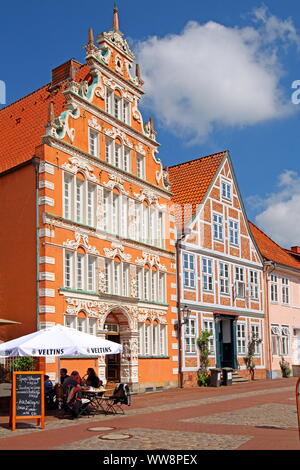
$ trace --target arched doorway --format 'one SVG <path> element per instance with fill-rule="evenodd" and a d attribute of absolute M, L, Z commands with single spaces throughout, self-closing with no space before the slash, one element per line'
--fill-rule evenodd
<path fill-rule="evenodd" d="M 119 354 L 115 354 L 111 355 L 106 355 L 106 376 L 107 382 L 120 382 L 121 374 L 121 360 Z M 120 344 L 120 325 L 118 315 L 111 312 L 107 317 L 104 327 L 105 335 L 107 340 L 113 341 Z"/>

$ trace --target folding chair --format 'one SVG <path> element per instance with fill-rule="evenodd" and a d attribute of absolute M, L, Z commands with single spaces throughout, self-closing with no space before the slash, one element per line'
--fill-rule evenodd
<path fill-rule="evenodd" d="M 118 413 L 118 410 L 125 414 L 123 406 L 131 406 L 131 396 L 129 387 L 127 384 L 119 383 L 115 388 L 112 396 L 107 396 L 102 397 L 103 402 L 105 405 L 104 410 L 105 414 L 111 413 L 116 414 Z"/>

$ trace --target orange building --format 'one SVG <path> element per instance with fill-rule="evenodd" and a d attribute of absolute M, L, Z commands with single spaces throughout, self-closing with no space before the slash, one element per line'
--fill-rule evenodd
<path fill-rule="evenodd" d="M 139 67 L 133 72 L 134 57 L 119 28 L 118 10 L 114 7 L 113 28 L 97 36 L 97 46 L 90 29 L 86 48 L 86 60 L 83 65 L 72 59 L 53 70 L 51 82 L 0 111 L 0 196 L 2 260 L 0 270 L 0 315 L 23 323 L 16 327 L 3 327 L 1 340 L 8 340 L 56 324 L 62 324 L 123 343 L 123 355 L 97 359 L 62 359 L 59 365 L 84 373 L 87 367 L 94 367 L 103 381 L 120 381 L 129 383 L 134 391 L 177 386 L 177 342 L 173 327 L 176 320 L 176 294 L 174 220 L 169 220 L 171 196 L 165 171 L 157 155 L 159 146 L 151 118 L 145 123 L 138 107 L 143 93 Z M 57 359 L 47 357 L 45 367 L 52 381 L 57 379 Z"/>
<path fill-rule="evenodd" d="M 200 366 L 197 339 L 202 330 L 210 331 L 209 357 L 210 367 L 230 367 L 239 371 L 239 375 L 248 375 L 243 357 L 247 356 L 248 344 L 255 333 L 262 341 L 255 349 L 256 378 L 266 377 L 266 354 L 267 340 L 264 325 L 264 297 L 263 262 L 250 229 L 229 153 L 225 151 L 169 167 L 169 175 L 175 208 L 177 232 L 178 264 L 178 303 L 183 311 L 190 310 L 184 325 L 179 330 L 181 340 L 179 372 L 183 384 L 197 384 L 197 372 Z"/>

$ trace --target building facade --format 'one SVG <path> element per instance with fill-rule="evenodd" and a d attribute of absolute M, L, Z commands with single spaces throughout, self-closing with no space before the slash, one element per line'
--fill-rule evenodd
<path fill-rule="evenodd" d="M 124 354 L 97 359 L 60 359 L 60 366 L 85 372 L 87 367 L 94 367 L 103 381 L 127 382 L 134 391 L 177 386 L 177 343 L 173 328 L 176 317 L 176 295 L 174 221 L 170 215 L 171 196 L 165 171 L 158 157 L 158 145 L 152 119 L 145 123 L 138 107 L 143 94 L 139 66 L 133 71 L 134 57 L 119 27 L 118 11 L 115 7 L 112 29 L 99 35 L 95 44 L 92 30 L 89 31 L 85 64 L 71 60 L 53 70 L 51 83 L 0 111 L 0 120 L 4 127 L 1 144 L 1 194 L 3 201 L 1 212 L 7 223 L 0 233 L 1 241 L 9 247 L 2 264 L 0 309 L 23 323 L 17 330 L 6 328 L 3 341 L 58 323 L 122 343 Z M 57 379 L 58 359 L 49 357 L 44 366 L 51 379 Z"/>
<path fill-rule="evenodd" d="M 210 367 L 231 367 L 240 371 L 242 375 L 248 374 L 243 359 L 247 354 L 248 344 L 255 333 L 263 341 L 257 345 L 255 359 L 257 379 L 265 376 L 266 341 L 264 323 L 264 291 L 262 259 L 251 233 L 228 151 L 169 167 L 169 174 L 176 215 L 179 277 L 178 284 L 178 300 L 181 310 L 190 310 L 182 330 L 182 372 L 184 384 L 194 384 L 197 380 L 197 372 L 200 366 L 197 339 L 201 331 L 206 330 L 210 332 Z"/>
<path fill-rule="evenodd" d="M 266 299 L 265 306 L 266 329 L 268 343 L 267 368 L 269 378 L 277 378 L 282 376 L 280 365 L 282 358 L 289 363 L 292 373 L 298 377 L 300 374 L 300 263 L 297 256 L 298 247 L 294 247 L 290 250 L 285 250 L 276 243 L 256 226 L 250 222 L 251 230 L 258 246 L 264 258 L 264 279 Z M 295 257 L 290 254 L 295 252 Z"/>

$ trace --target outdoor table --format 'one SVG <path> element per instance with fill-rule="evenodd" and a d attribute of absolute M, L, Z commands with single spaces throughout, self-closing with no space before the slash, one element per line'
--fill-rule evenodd
<path fill-rule="evenodd" d="M 90 405 L 92 409 L 94 412 L 101 411 L 105 411 L 105 408 L 103 407 L 103 403 L 102 399 L 103 395 L 107 390 L 103 387 L 99 388 L 87 387 L 82 387 L 82 395 L 90 400 Z"/>

